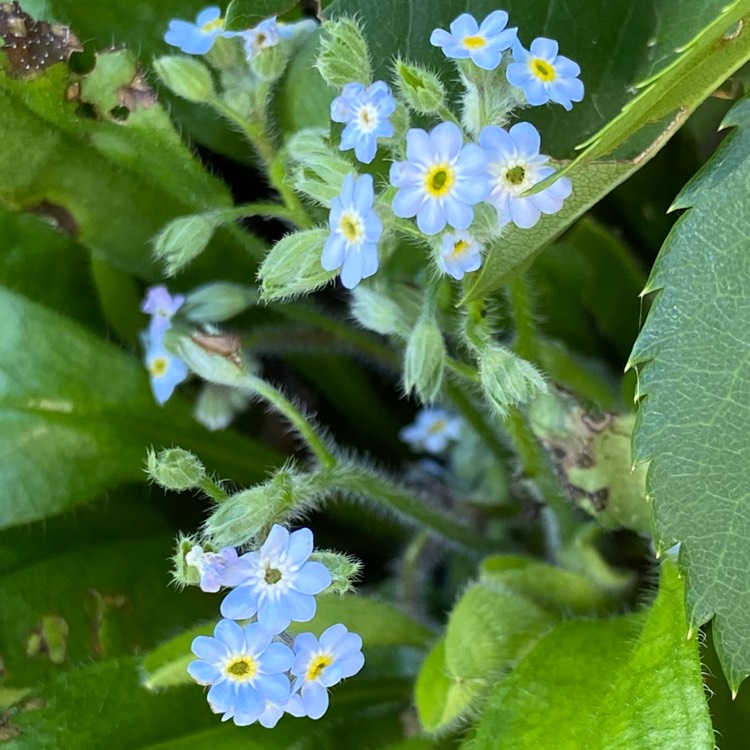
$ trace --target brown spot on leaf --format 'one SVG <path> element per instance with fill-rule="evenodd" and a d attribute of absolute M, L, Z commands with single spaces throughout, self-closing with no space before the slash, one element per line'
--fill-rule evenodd
<path fill-rule="evenodd" d="M 118 94 L 118 98 L 121 106 L 133 111 L 141 107 L 147 108 L 157 104 L 157 98 L 156 94 L 146 81 L 140 68 L 128 85 L 119 89 Z"/>
<path fill-rule="evenodd" d="M 77 221 L 73 215 L 63 206 L 45 200 L 35 206 L 26 208 L 27 212 L 40 217 L 46 220 L 58 230 L 63 232 L 74 239 L 78 237 L 79 231 L 79 226 Z"/>
<path fill-rule="evenodd" d="M 0 6 L 0 36 L 5 41 L 2 49 L 10 64 L 11 74 L 17 77 L 26 77 L 44 70 L 57 62 L 66 62 L 72 53 L 83 51 L 83 47 L 77 37 L 66 26 L 34 20 L 30 15 L 21 10 L 18 2 L 2 2 Z"/>

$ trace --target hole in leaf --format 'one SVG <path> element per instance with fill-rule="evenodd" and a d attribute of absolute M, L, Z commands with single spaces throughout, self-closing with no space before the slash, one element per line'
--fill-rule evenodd
<path fill-rule="evenodd" d="M 127 107 L 123 106 L 117 106 L 112 108 L 109 113 L 112 118 L 120 122 L 124 122 L 129 118 L 130 111 Z"/>
<path fill-rule="evenodd" d="M 98 119 L 97 111 L 95 106 L 88 102 L 81 102 L 76 108 L 75 112 L 78 117 L 82 119 L 87 119 L 94 120 Z"/>

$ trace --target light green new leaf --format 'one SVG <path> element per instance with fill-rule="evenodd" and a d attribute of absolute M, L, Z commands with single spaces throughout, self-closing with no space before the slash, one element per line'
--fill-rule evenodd
<path fill-rule="evenodd" d="M 657 291 L 654 303 L 631 356 L 631 364 L 639 367 L 638 395 L 642 400 L 634 441 L 636 459 L 652 461 L 647 487 L 653 503 L 657 547 L 662 550 L 682 541 L 681 560 L 686 573 L 688 613 L 694 627 L 715 616 L 714 639 L 726 676 L 734 690 L 750 672 L 750 337 L 750 257 L 747 238 L 750 233 L 750 99 L 745 98 L 731 110 L 723 125 L 736 127 L 709 162 L 677 198 L 675 208 L 689 209 L 678 221 L 661 250 L 645 292 Z"/>
<path fill-rule="evenodd" d="M 196 452 L 209 468 L 243 483 L 259 480 L 278 456 L 258 443 L 228 432 L 211 434 L 196 424 L 179 398 L 162 409 L 157 407 L 149 390 L 145 369 L 137 360 L 87 332 L 65 318 L 0 287 L 0 317 L 6 330 L 0 342 L 0 479 L 3 489 L 3 501 L 0 505 L 0 528 L 38 519 L 91 500 L 105 490 L 126 481 L 145 481 L 143 468 L 147 446 L 163 447 L 178 443 Z"/>
<path fill-rule="evenodd" d="M 662 750 L 714 750 L 714 737 L 703 688 L 696 638 L 687 639 L 682 585 L 675 564 L 668 560 L 663 567 L 659 594 L 650 612 L 603 620 L 576 620 L 562 623 L 544 638 L 504 681 L 497 685 L 477 726 L 476 738 L 466 746 L 472 750 L 536 750 L 541 747 L 553 747 L 557 750 L 627 750 L 651 748 Z"/>

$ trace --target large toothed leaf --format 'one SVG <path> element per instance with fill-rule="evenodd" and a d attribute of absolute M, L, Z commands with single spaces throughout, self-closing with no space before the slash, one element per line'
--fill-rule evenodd
<path fill-rule="evenodd" d="M 750 233 L 750 99 L 745 99 L 731 110 L 723 125 L 734 127 L 717 153 L 679 196 L 674 207 L 687 209 L 666 240 L 645 291 L 656 292 L 653 306 L 631 356 L 631 364 L 640 365 L 638 393 L 642 400 L 635 438 L 635 456 L 640 460 L 652 459 L 647 488 L 653 500 L 656 541 L 661 550 L 681 541 L 681 560 L 686 572 L 688 613 L 694 627 L 715 616 L 714 635 L 717 650 L 730 685 L 735 689 L 750 672 L 750 412 L 750 257 L 747 246 Z"/>
<path fill-rule="evenodd" d="M 541 747 L 553 747 L 557 750 L 631 750 L 635 748 L 658 748 L 662 750 L 714 750 L 714 739 L 702 679 L 696 636 L 687 639 L 683 586 L 674 563 L 669 561 L 663 566 L 659 595 L 650 611 L 606 620 L 576 620 L 562 623 L 541 641 L 518 665 L 513 673 L 497 685 L 478 724 L 475 740 L 469 745 L 472 750 L 535 750 Z"/>
<path fill-rule="evenodd" d="M 143 365 L 134 357 L 93 336 L 69 320 L 10 291 L 0 288 L 0 316 L 5 330 L 0 340 L 0 476 L 4 493 L 0 513 L 0 528 L 38 519 L 88 501 L 121 482 L 146 480 L 143 468 L 147 446 L 167 447 L 178 443 L 194 450 L 211 468 L 238 481 L 256 482 L 275 461 L 275 454 L 254 441 L 230 433 L 210 434 L 194 422 L 184 402 L 175 401 L 162 410 L 154 404 Z"/>

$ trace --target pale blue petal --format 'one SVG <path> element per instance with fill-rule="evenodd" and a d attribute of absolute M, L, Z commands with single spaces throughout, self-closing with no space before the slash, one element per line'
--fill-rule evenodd
<path fill-rule="evenodd" d="M 565 199 L 552 194 L 548 189 L 538 194 L 530 196 L 535 206 L 543 213 L 549 215 L 557 213 L 561 208 Z"/>
<path fill-rule="evenodd" d="M 312 633 L 301 633 L 296 638 L 294 644 L 295 659 L 291 672 L 295 675 L 304 675 L 307 670 L 311 653 L 318 649 L 318 641 Z"/>
<path fill-rule="evenodd" d="M 289 537 L 287 554 L 288 558 L 292 565 L 302 565 L 309 557 L 313 550 L 313 534 L 311 530 L 305 527 L 293 532 Z"/>
<path fill-rule="evenodd" d="M 502 51 L 489 46 L 476 50 L 472 50 L 471 55 L 470 55 L 473 62 L 479 67 L 486 70 L 494 70 L 500 63 L 502 56 Z"/>
<path fill-rule="evenodd" d="M 328 692 L 323 686 L 313 682 L 309 682 L 302 686 L 301 695 L 307 716 L 313 719 L 318 719 L 322 717 L 328 709 L 329 701 Z"/>
<path fill-rule="evenodd" d="M 444 207 L 436 200 L 428 199 L 421 206 L 417 214 L 417 224 L 420 231 L 429 236 L 439 233 L 445 228 L 446 222 Z"/>
<path fill-rule="evenodd" d="M 485 37 L 491 37 L 499 34 L 506 28 L 509 18 L 508 13 L 502 10 L 496 10 L 489 14 L 481 23 L 479 30 Z"/>
<path fill-rule="evenodd" d="M 282 643 L 276 642 L 270 644 L 264 652 L 259 656 L 259 661 L 262 671 L 266 674 L 277 674 L 290 670 L 294 661 L 294 656 L 290 648 Z"/>
<path fill-rule="evenodd" d="M 320 640 L 320 644 L 323 649 L 327 651 L 336 652 L 339 646 L 343 644 L 349 632 L 345 625 L 338 623 L 327 628 L 321 635 Z"/>
<path fill-rule="evenodd" d="M 306 715 L 304 705 L 300 695 L 294 694 L 289 699 L 284 707 L 284 711 L 295 717 L 302 717 Z"/>
<path fill-rule="evenodd" d="M 221 9 L 217 6 L 208 6 L 199 13 L 196 19 L 196 25 L 200 28 L 206 24 L 216 20 L 221 16 Z"/>
<path fill-rule="evenodd" d="M 235 700 L 235 692 L 232 685 L 226 680 L 214 683 L 208 692 L 207 699 L 212 709 L 216 713 L 234 710 Z"/>
<path fill-rule="evenodd" d="M 289 542 L 290 534 L 286 528 L 278 524 L 274 524 L 266 540 L 259 551 L 262 558 L 278 559 L 287 550 Z M 346 187 L 346 179 L 344 184 Z"/>
<path fill-rule="evenodd" d="M 360 141 L 361 135 L 358 125 L 354 122 L 349 122 L 342 132 L 339 149 L 343 151 L 349 150 L 356 147 Z"/>
<path fill-rule="evenodd" d="M 412 187 L 421 188 L 424 181 L 425 167 L 409 162 L 396 162 L 391 165 L 390 172 L 390 178 L 391 184 L 395 187 Z"/>
<path fill-rule="evenodd" d="M 567 100 L 579 102 L 583 99 L 584 93 L 584 85 L 579 79 L 573 78 L 559 78 L 551 87 L 551 94 L 557 95 L 559 90 Z"/>
<path fill-rule="evenodd" d="M 363 643 L 362 638 L 356 633 L 349 632 L 345 636 L 339 643 L 336 649 L 337 658 L 345 659 L 352 655 L 361 651 Z"/>
<path fill-rule="evenodd" d="M 509 134 L 520 154 L 526 156 L 534 156 L 539 154 L 541 145 L 541 138 L 539 132 L 531 123 L 525 122 L 520 122 L 511 127 Z"/>
<path fill-rule="evenodd" d="M 364 238 L 367 243 L 377 243 L 382 233 L 382 222 L 374 210 L 370 210 L 364 217 Z"/>
<path fill-rule="evenodd" d="M 215 627 L 214 634 L 215 638 L 226 644 L 230 652 L 235 654 L 244 652 L 246 648 L 245 632 L 242 627 L 231 619 L 222 619 Z"/>
<path fill-rule="evenodd" d="M 487 199 L 491 190 L 488 176 L 484 174 L 458 180 L 453 190 L 452 198 L 462 203 L 472 206 L 479 202 Z M 452 224 L 457 228 L 466 228 Z"/>
<path fill-rule="evenodd" d="M 240 586 L 229 592 L 222 602 L 220 607 L 220 611 L 223 617 L 238 620 L 250 618 L 257 613 L 258 603 L 258 593 L 253 590 L 250 586 Z"/>
<path fill-rule="evenodd" d="M 472 36 L 477 35 L 479 28 L 478 24 L 474 17 L 467 13 L 463 13 L 456 18 L 450 25 L 450 30 L 453 36 L 461 39 L 466 36 Z"/>
<path fill-rule="evenodd" d="M 314 596 L 301 593 L 293 589 L 289 589 L 284 596 L 284 602 L 290 611 L 292 621 L 299 622 L 308 622 L 315 616 L 316 608 L 316 601 Z"/>
<path fill-rule="evenodd" d="M 579 65 L 572 60 L 564 56 L 558 56 L 555 61 L 554 65 L 556 74 L 560 78 L 575 78 L 580 74 L 581 70 Z"/>
<path fill-rule="evenodd" d="M 455 198 L 452 197 L 445 200 L 444 208 L 447 221 L 450 225 L 457 229 L 467 229 L 473 221 L 474 215 L 473 208 L 461 202 Z"/>
<path fill-rule="evenodd" d="M 265 629 L 256 621 L 245 626 L 245 637 L 248 652 L 257 657 L 264 653 L 270 645 L 273 639 L 274 634 Z"/>
<path fill-rule="evenodd" d="M 361 255 L 358 251 L 352 251 L 347 254 L 342 267 L 340 276 L 342 285 L 348 289 L 352 289 L 356 287 L 362 279 L 363 267 L 363 263 Z"/>
<path fill-rule="evenodd" d="M 512 44 L 512 52 L 513 58 L 516 62 L 521 63 L 526 63 L 531 56 L 531 53 L 525 49 L 518 39 Z"/>
<path fill-rule="evenodd" d="M 262 694 L 270 701 L 274 703 L 284 703 L 289 699 L 291 691 L 291 685 L 288 677 L 282 674 L 274 674 L 272 675 L 264 675 L 258 681 L 258 687 Z"/>
<path fill-rule="evenodd" d="M 481 132 L 479 138 L 479 142 L 482 148 L 489 152 L 490 156 L 510 152 L 514 150 L 514 144 L 507 131 L 500 127 L 496 126 L 486 126 Z"/>
<path fill-rule="evenodd" d="M 262 697 L 259 689 L 262 678 L 255 681 L 259 684 L 255 686 L 250 683 L 236 683 L 235 710 L 235 723 L 238 723 L 236 719 L 240 717 L 243 721 L 242 725 L 246 725 L 256 720 L 265 707 L 265 703 Z"/>
<path fill-rule="evenodd" d="M 340 196 L 335 196 L 331 202 L 331 208 L 329 216 L 329 226 L 333 231 L 338 227 L 343 213 L 343 206 Z"/>
<path fill-rule="evenodd" d="M 470 143 L 463 148 L 456 164 L 457 170 L 460 176 L 469 176 L 480 175 L 485 171 L 487 164 L 487 155 L 483 148 L 476 144 Z"/>
<path fill-rule="evenodd" d="M 434 29 L 430 37 L 430 42 L 433 46 L 442 47 L 454 41 L 450 33 L 443 29 Z"/>
<path fill-rule="evenodd" d="M 192 652 L 201 659 L 210 663 L 220 663 L 230 654 L 225 644 L 215 638 L 208 636 L 198 636 L 193 639 L 191 647 Z"/>
<path fill-rule="evenodd" d="M 361 163 L 368 164 L 372 162 L 377 152 L 377 145 L 376 138 L 373 133 L 362 133 L 354 146 L 355 156 Z"/>
<path fill-rule="evenodd" d="M 364 656 L 361 651 L 359 651 L 341 660 L 338 664 L 341 670 L 341 680 L 352 676 L 358 673 L 362 668 L 365 661 Z"/>
<path fill-rule="evenodd" d="M 459 155 L 463 146 L 463 136 L 459 127 L 454 122 L 442 122 L 433 129 L 429 134 L 434 144 L 438 160 L 443 161 L 453 162 Z"/>
<path fill-rule="evenodd" d="M 549 97 L 547 85 L 532 76 L 524 87 L 524 93 L 529 104 L 533 106 L 540 106 L 547 103 L 549 101 Z"/>
<path fill-rule="evenodd" d="M 305 564 L 297 574 L 294 579 L 294 588 L 298 591 L 304 594 L 314 595 L 320 593 L 331 584 L 332 580 L 331 574 L 326 566 L 319 562 L 313 561 Z"/>
<path fill-rule="evenodd" d="M 525 88 L 533 77 L 526 62 L 515 62 L 508 65 L 506 72 L 506 78 L 510 84 L 519 88 Z"/>
<path fill-rule="evenodd" d="M 466 59 L 470 57 L 470 51 L 459 41 L 451 38 L 450 41 L 443 46 L 443 51 L 446 57 L 453 59 Z"/>
<path fill-rule="evenodd" d="M 426 198 L 424 191 L 418 188 L 405 188 L 398 191 L 394 198 L 392 206 L 393 211 L 396 216 L 402 218 L 410 218 L 417 214 Z"/>
<path fill-rule="evenodd" d="M 197 682 L 202 685 L 209 685 L 217 681 L 221 676 L 221 672 L 218 667 L 205 661 L 196 660 L 190 663 L 187 670 L 191 677 Z"/>
<path fill-rule="evenodd" d="M 510 202 L 509 206 L 511 219 L 515 225 L 522 229 L 529 229 L 536 225 L 540 217 L 541 213 L 528 198 L 519 198 Z"/>
<path fill-rule="evenodd" d="M 532 55 L 546 60 L 551 63 L 553 62 L 559 51 L 559 46 L 557 42 L 551 39 L 541 37 L 534 40 L 530 46 L 530 50 Z"/>
<path fill-rule="evenodd" d="M 324 669 L 318 679 L 319 679 L 320 684 L 327 688 L 337 684 L 342 678 L 342 672 L 340 664 L 337 661 Z"/>
<path fill-rule="evenodd" d="M 560 104 L 567 111 L 572 111 L 572 104 L 569 98 L 565 95 L 564 90 L 557 85 L 553 84 L 548 88 L 550 101 Z"/>
<path fill-rule="evenodd" d="M 495 36 L 488 41 L 488 47 L 494 50 L 501 51 L 509 50 L 513 46 L 517 39 L 517 28 L 510 28 Z"/>
<path fill-rule="evenodd" d="M 365 215 L 372 206 L 374 199 L 374 188 L 372 175 L 368 174 L 364 174 L 357 179 L 353 194 L 353 203 L 354 207 L 361 215 Z"/>
<path fill-rule="evenodd" d="M 266 597 L 259 605 L 258 614 L 258 623 L 266 630 L 271 633 L 278 634 L 287 628 L 291 621 L 291 613 L 290 608 L 286 601 L 282 600 L 275 600 L 270 597 Z"/>
<path fill-rule="evenodd" d="M 407 155 L 408 161 L 421 165 L 427 166 L 433 163 L 437 160 L 437 152 L 433 141 L 424 129 L 412 128 L 407 132 Z"/>
<path fill-rule="evenodd" d="M 349 207 L 352 202 L 352 198 L 355 182 L 355 173 L 350 173 L 344 179 L 340 195 L 341 203 L 343 207 Z"/>
<path fill-rule="evenodd" d="M 274 728 L 284 713 L 284 709 L 279 705 L 267 703 L 262 714 L 259 716 L 258 721 L 264 728 Z"/>
<path fill-rule="evenodd" d="M 344 261 L 347 243 L 344 237 L 338 233 L 330 235 L 325 244 L 321 258 L 321 265 L 325 271 L 332 271 L 339 269 Z"/>
<path fill-rule="evenodd" d="M 237 562 L 229 565 L 222 571 L 221 580 L 221 584 L 228 587 L 235 587 L 245 584 L 259 564 L 259 557 L 257 552 L 243 554 Z"/>
<path fill-rule="evenodd" d="M 379 258 L 376 244 L 361 244 L 361 252 L 363 260 L 363 279 L 372 276 L 377 272 L 379 265 Z"/>
<path fill-rule="evenodd" d="M 388 138 L 392 137 L 394 133 L 394 129 L 392 124 L 387 120 L 382 120 L 376 127 L 370 135 L 376 138 Z"/>

